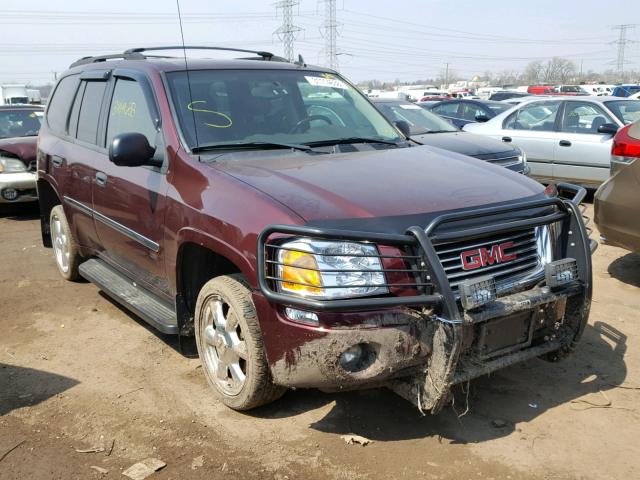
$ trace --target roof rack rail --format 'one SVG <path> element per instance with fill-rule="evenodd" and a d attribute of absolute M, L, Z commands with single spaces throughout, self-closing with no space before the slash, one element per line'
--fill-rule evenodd
<path fill-rule="evenodd" d="M 134 52 L 126 52 L 121 54 L 112 54 L 96 56 L 91 56 L 83 57 L 76 61 L 71 64 L 69 68 L 92 63 L 101 62 L 112 59 L 122 59 L 139 60 L 147 58 L 140 53 Z"/>
<path fill-rule="evenodd" d="M 264 60 L 271 60 L 277 57 L 273 53 L 265 51 L 258 51 L 243 49 L 223 47 L 207 46 L 167 46 L 163 47 L 146 47 L 134 48 L 126 50 L 123 54 L 135 54 L 149 51 L 168 50 L 206 50 L 227 51 L 256 54 Z"/>
<path fill-rule="evenodd" d="M 166 46 L 162 47 L 141 47 L 129 49 L 120 54 L 113 54 L 83 57 L 71 64 L 69 68 L 76 67 L 82 65 L 106 61 L 112 59 L 137 60 L 143 60 L 151 57 L 143 54 L 142 52 L 172 50 L 205 50 L 226 51 L 255 54 L 257 57 L 244 58 L 246 59 L 287 62 L 287 59 L 275 55 L 271 52 L 222 47 L 206 46 Z M 160 58 L 168 58 L 166 57 L 157 57 Z"/>

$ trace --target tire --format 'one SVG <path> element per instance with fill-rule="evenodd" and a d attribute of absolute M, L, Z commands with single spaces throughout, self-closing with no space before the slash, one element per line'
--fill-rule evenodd
<path fill-rule="evenodd" d="M 227 406 L 235 410 L 249 410 L 270 403 L 281 397 L 287 389 L 273 383 L 267 361 L 256 311 L 251 296 L 251 291 L 243 277 L 238 274 L 215 277 L 205 284 L 198 295 L 195 312 L 195 324 L 196 344 L 206 378 L 222 402 Z"/>
<path fill-rule="evenodd" d="M 82 260 L 79 254 L 77 244 L 72 234 L 63 209 L 61 205 L 57 205 L 51 210 L 49 222 L 50 221 L 51 240 L 54 252 L 54 256 L 58 270 L 63 278 L 69 281 L 76 281 L 81 278 L 78 271 L 78 267 Z"/>

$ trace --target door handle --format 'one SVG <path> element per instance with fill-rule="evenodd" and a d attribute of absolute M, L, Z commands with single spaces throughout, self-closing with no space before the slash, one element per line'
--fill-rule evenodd
<path fill-rule="evenodd" d="M 95 176 L 96 180 L 96 184 L 100 186 L 105 186 L 107 183 L 107 178 L 108 178 L 106 174 L 102 172 L 97 172 Z"/>
<path fill-rule="evenodd" d="M 560 146 L 565 147 L 569 147 L 573 144 L 570 141 L 566 140 L 560 140 L 559 143 Z"/>
<path fill-rule="evenodd" d="M 62 167 L 64 162 L 64 158 L 56 155 L 54 155 L 50 158 L 52 159 L 51 161 L 54 167 Z"/>
<path fill-rule="evenodd" d="M 503 142 L 510 143 L 512 140 L 512 138 L 507 136 L 503 136 L 502 139 Z"/>

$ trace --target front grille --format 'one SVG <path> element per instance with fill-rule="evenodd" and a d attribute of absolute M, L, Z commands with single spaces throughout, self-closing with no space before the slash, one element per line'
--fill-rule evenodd
<path fill-rule="evenodd" d="M 459 285 L 464 281 L 488 275 L 493 276 L 499 289 L 512 282 L 514 278 L 518 278 L 539 269 L 541 264 L 535 227 L 522 231 L 499 234 L 472 240 L 468 240 L 446 243 L 435 246 L 436 251 L 455 295 L 458 295 Z M 485 249 L 491 251 L 492 246 L 503 244 L 507 242 L 513 242 L 513 246 L 506 248 L 503 253 L 509 256 L 516 255 L 516 258 L 499 263 L 488 264 L 475 269 L 469 270 L 464 270 L 461 256 L 463 252 Z"/>
<path fill-rule="evenodd" d="M 519 164 L 521 160 L 518 156 L 513 154 L 513 152 L 502 152 L 504 153 L 490 154 L 475 155 L 474 158 L 480 159 L 499 166 L 507 167 Z"/>

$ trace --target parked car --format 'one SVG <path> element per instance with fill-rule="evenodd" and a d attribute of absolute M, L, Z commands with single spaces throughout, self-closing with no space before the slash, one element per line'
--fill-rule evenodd
<path fill-rule="evenodd" d="M 436 96 L 425 96 L 420 99 L 417 103 L 423 104 L 423 103 L 427 102 L 431 102 L 448 101 L 452 99 L 452 97 L 448 96 L 434 95 Z"/>
<path fill-rule="evenodd" d="M 552 86 L 547 86 L 530 86 L 526 89 L 528 94 L 537 95 L 548 95 L 556 93 L 556 89 Z"/>
<path fill-rule="evenodd" d="M 38 133 L 43 112 L 42 107 L 22 106 L 0 106 L 0 204 L 9 203 L 32 202 L 37 200 L 36 187 L 36 137 Z"/>
<path fill-rule="evenodd" d="M 489 98 L 490 101 L 502 101 L 514 98 L 529 97 L 532 95 L 526 92 L 521 92 L 510 90 L 506 90 L 504 91 L 499 91 L 492 94 Z"/>
<path fill-rule="evenodd" d="M 441 102 L 430 107 L 431 111 L 449 120 L 455 125 L 460 128 L 469 123 L 478 122 L 485 122 L 502 112 L 509 109 L 509 105 L 499 102 L 476 100 L 450 100 L 445 102 Z"/>
<path fill-rule="evenodd" d="M 395 123 L 404 122 L 407 136 L 418 143 L 466 155 L 498 165 L 520 173 L 528 174 L 528 169 L 525 156 L 519 148 L 507 145 L 497 140 L 461 131 L 450 123 L 437 115 L 411 102 L 376 99 L 372 101 L 389 121 Z"/>
<path fill-rule="evenodd" d="M 611 95 L 618 97 L 629 97 L 637 93 L 640 93 L 640 85 L 621 85 L 615 87 Z"/>
<path fill-rule="evenodd" d="M 602 184 L 596 193 L 594 201 L 595 221 L 598 226 L 602 239 L 605 243 L 618 246 L 636 252 L 640 251 L 640 187 L 640 121 L 620 129 L 613 140 L 610 178 Z"/>
<path fill-rule="evenodd" d="M 640 105 L 636 101 L 604 96 L 600 97 L 561 97 L 537 99 L 522 103 L 484 123 L 470 124 L 465 126 L 466 131 L 486 135 L 519 146 L 526 153 L 532 176 L 544 182 L 571 181 L 590 188 L 595 188 L 608 178 L 612 138 L 619 128 L 640 118 Z"/>
<path fill-rule="evenodd" d="M 556 92 L 560 94 L 569 96 L 574 95 L 582 96 L 591 95 L 591 93 L 585 89 L 583 85 L 560 85 L 556 88 Z"/>
<path fill-rule="evenodd" d="M 83 58 L 60 76 L 49 103 L 38 143 L 38 182 L 43 243 L 52 248 L 59 273 L 68 281 L 84 277 L 160 331 L 177 335 L 183 350 L 195 339 L 203 372 L 216 395 L 232 409 L 247 410 L 279 398 L 287 387 L 315 387 L 337 390 L 386 385 L 425 410 L 436 412 L 451 401 L 450 387 L 514 363 L 543 356 L 555 360 L 572 351 L 588 320 L 591 291 L 590 242 L 578 208 L 585 189 L 569 185 L 547 189 L 525 176 L 473 158 L 409 142 L 356 88 L 333 70 L 301 64 L 291 64 L 268 53 L 239 51 L 250 59 L 189 59 L 187 72 L 184 57 L 157 57 L 162 47 L 132 49 L 123 54 Z"/>

